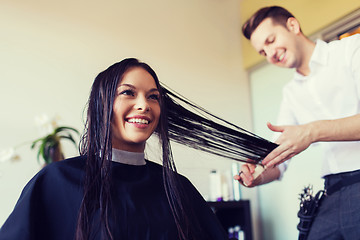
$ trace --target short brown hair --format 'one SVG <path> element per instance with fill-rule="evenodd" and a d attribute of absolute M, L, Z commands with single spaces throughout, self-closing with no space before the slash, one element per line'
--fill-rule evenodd
<path fill-rule="evenodd" d="M 275 23 L 282 25 L 286 27 L 286 25 L 288 18 L 293 17 L 295 17 L 289 11 L 281 7 L 277 6 L 272 6 L 268 7 L 265 7 L 260 9 L 254 14 L 243 24 L 242 29 L 243 34 L 249 41 L 252 34 L 262 21 L 267 18 L 271 18 L 274 22 Z"/>

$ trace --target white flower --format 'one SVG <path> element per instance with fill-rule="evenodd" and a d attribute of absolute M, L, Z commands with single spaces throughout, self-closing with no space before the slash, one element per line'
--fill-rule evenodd
<path fill-rule="evenodd" d="M 40 135 L 47 135 L 52 133 L 58 126 L 58 124 L 57 123 L 60 118 L 59 116 L 56 116 L 51 119 L 49 118 L 47 114 L 42 114 L 35 117 L 35 122 L 39 129 L 40 133 Z"/>
<path fill-rule="evenodd" d="M 10 149 L 1 150 L 0 153 L 0 162 L 12 161 L 19 160 L 19 155 L 17 155 L 14 148 L 8 148 Z"/>

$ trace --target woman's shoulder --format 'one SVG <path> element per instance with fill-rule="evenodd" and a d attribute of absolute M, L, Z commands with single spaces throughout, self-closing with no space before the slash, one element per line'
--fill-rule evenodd
<path fill-rule="evenodd" d="M 79 168 L 81 169 L 85 167 L 86 161 L 86 156 L 75 156 L 77 157 L 73 157 L 62 160 L 63 161 L 54 162 L 46 166 L 44 169 L 48 168 L 51 169 L 60 169 L 75 168 Z"/>
<path fill-rule="evenodd" d="M 78 156 L 63 160 L 58 162 L 54 162 L 47 165 L 43 168 L 35 175 L 33 180 L 40 182 L 46 181 L 47 183 L 56 184 L 62 184 L 64 180 L 76 180 L 82 177 L 85 171 L 86 157 L 84 156 Z"/>
<path fill-rule="evenodd" d="M 58 169 L 77 168 L 82 168 L 85 166 L 86 160 L 86 156 L 75 156 L 77 157 L 73 157 L 65 159 L 61 161 L 51 163 L 45 166 L 42 170 L 47 171 L 53 171 Z"/>
<path fill-rule="evenodd" d="M 162 165 L 153 161 L 146 159 L 145 160 L 145 161 L 148 167 L 160 170 L 164 167 Z"/>

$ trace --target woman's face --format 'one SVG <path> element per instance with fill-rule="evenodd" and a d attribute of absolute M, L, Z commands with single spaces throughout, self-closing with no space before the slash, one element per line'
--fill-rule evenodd
<path fill-rule="evenodd" d="M 146 140 L 149 138 L 156 128 L 160 117 L 160 108 L 159 99 L 160 95 L 154 79 L 147 71 L 140 67 L 136 67 L 128 70 L 124 75 L 120 83 L 118 84 L 113 106 L 113 115 L 111 123 L 112 129 L 112 147 L 122 150 L 136 152 L 140 152 L 144 151 Z"/>

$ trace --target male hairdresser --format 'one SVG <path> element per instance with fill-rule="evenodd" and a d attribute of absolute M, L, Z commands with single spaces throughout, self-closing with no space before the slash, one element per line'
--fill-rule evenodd
<path fill-rule="evenodd" d="M 280 179 L 285 170 L 289 159 L 305 150 L 313 143 L 318 142 L 324 148 L 324 159 L 317 159 L 323 163 L 321 175 L 325 180 L 326 193 L 311 228 L 308 239 L 360 239 L 360 113 L 360 34 L 355 35 L 329 43 L 319 40 L 312 42 L 303 34 L 297 19 L 285 9 L 277 6 L 273 6 L 260 9 L 243 25 L 243 33 L 258 53 L 266 58 L 269 63 L 282 67 L 297 69 L 292 79 L 284 88 L 277 126 L 268 122 L 268 128 L 280 135 L 275 142 L 280 145 L 270 153 L 263 161 L 266 170 L 257 178 L 253 177 L 255 165 L 243 164 L 239 176 L 235 176 L 244 186 L 252 187 Z"/>

